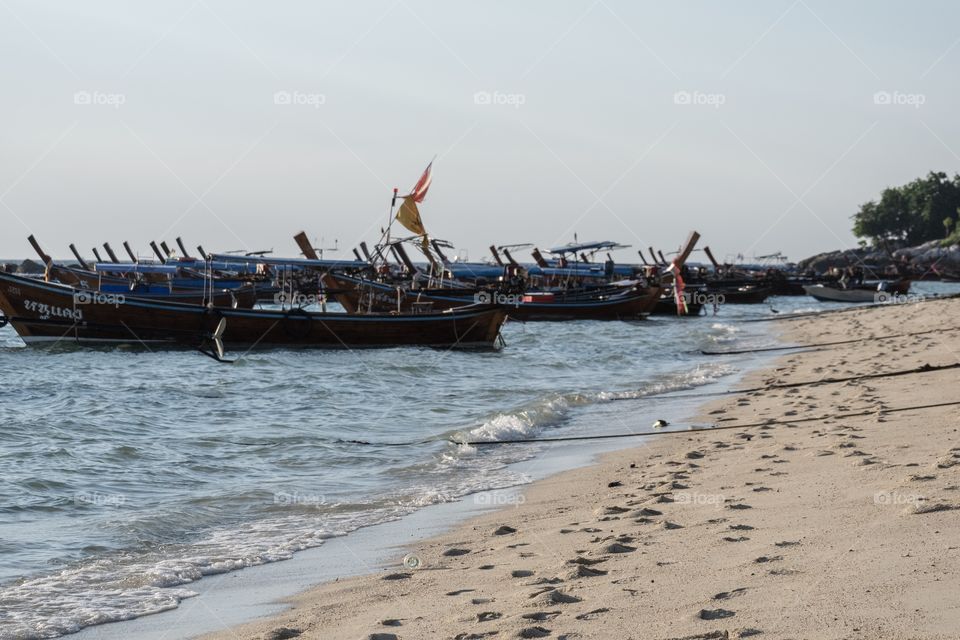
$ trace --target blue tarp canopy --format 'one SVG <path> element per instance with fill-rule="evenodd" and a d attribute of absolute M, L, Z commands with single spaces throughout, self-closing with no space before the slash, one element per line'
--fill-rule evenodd
<path fill-rule="evenodd" d="M 174 275 L 179 271 L 177 266 L 153 263 L 94 263 L 94 270 L 103 273 L 157 273 Z"/>
<path fill-rule="evenodd" d="M 329 269 L 333 268 L 350 269 L 364 269 L 370 266 L 367 262 L 352 260 L 317 260 L 302 258 L 284 258 L 261 256 L 240 256 L 225 254 L 214 254 L 210 257 L 216 263 L 223 263 L 227 265 L 237 265 L 244 264 L 248 265 L 265 264 L 273 266 L 288 266 L 302 268 L 314 268 Z"/>
<path fill-rule="evenodd" d="M 576 243 L 572 243 L 558 247 L 548 249 L 548 253 L 555 254 L 564 254 L 574 252 L 602 250 L 610 250 L 628 248 L 630 245 L 624 245 L 611 241 L 597 241 L 599 242 Z"/>

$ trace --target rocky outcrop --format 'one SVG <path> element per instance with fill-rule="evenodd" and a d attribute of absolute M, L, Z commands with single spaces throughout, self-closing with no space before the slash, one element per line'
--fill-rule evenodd
<path fill-rule="evenodd" d="M 824 273 L 833 268 L 842 268 L 850 266 L 866 266 L 880 270 L 895 265 L 902 267 L 908 263 L 912 268 L 925 271 L 934 266 L 937 270 L 955 272 L 960 269 L 960 245 L 945 247 L 941 246 L 941 241 L 933 241 L 914 247 L 897 248 L 891 252 L 871 247 L 828 252 L 815 255 L 799 262 L 798 266 L 801 271 L 811 270 L 817 273 Z"/>
<path fill-rule="evenodd" d="M 942 267 L 952 269 L 960 268 L 960 244 L 947 247 L 941 246 L 941 241 L 931 241 L 915 247 L 900 249 L 894 252 L 894 258 L 899 259 L 906 259 L 914 263 L 927 267 L 935 264 Z"/>

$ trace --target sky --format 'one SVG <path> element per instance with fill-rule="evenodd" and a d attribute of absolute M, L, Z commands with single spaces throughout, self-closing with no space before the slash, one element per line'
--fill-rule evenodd
<path fill-rule="evenodd" d="M 615 240 L 634 247 L 615 254 L 620 261 L 635 262 L 637 247 L 674 251 L 694 228 L 719 258 L 783 252 L 792 259 L 856 245 L 850 219 L 860 204 L 931 170 L 960 172 L 960 83 L 960 6 L 946 2 L 827 2 L 810 0 L 717 2 L 370 0 L 265 3 L 218 0 L 167 0 L 163 2 L 0 0 L 0 257 L 31 257 L 26 235 L 34 233 L 50 254 L 67 258 L 71 241 L 88 257 L 91 247 L 127 241 L 144 256 L 150 242 L 177 238 L 212 251 L 272 249 L 276 255 L 298 255 L 292 236 L 302 229 L 331 257 L 347 257 L 359 241 L 375 242 L 389 218 L 392 189 L 408 190 L 434 157 L 434 180 L 420 211 L 428 233 L 453 243 L 463 258 L 483 259 L 490 244 L 533 243 L 545 249 L 574 240 Z"/>

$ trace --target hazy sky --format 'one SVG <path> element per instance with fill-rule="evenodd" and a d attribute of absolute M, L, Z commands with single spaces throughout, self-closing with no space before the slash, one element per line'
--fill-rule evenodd
<path fill-rule="evenodd" d="M 427 231 L 482 259 L 490 243 L 534 242 L 545 247 L 573 240 L 606 239 L 672 250 L 695 227 L 720 257 L 783 251 L 795 260 L 819 251 L 853 245 L 849 217 L 883 188 L 935 170 L 960 171 L 960 7 L 953 3 L 778 1 L 734 2 L 518 1 L 448 2 L 413 0 L 257 3 L 197 0 L 144 3 L 0 0 L 0 226 L 0 257 L 32 256 L 25 238 L 32 231 L 54 256 L 67 256 L 70 241 L 82 248 L 128 240 L 142 253 L 150 241 L 177 237 L 216 250 L 273 248 L 280 256 L 298 253 L 291 236 L 302 229 L 328 246 L 339 239 L 342 257 L 360 240 L 375 241 L 387 219 L 391 190 L 410 188 L 436 154 L 433 188 L 420 208 Z"/>

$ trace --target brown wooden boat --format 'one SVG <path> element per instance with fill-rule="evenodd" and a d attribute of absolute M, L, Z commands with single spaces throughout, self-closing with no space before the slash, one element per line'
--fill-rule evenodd
<path fill-rule="evenodd" d="M 482 305 L 438 313 L 353 315 L 338 313 L 311 313 L 301 309 L 285 310 L 240 309 L 191 305 L 84 290 L 7 274 L 0 274 L 0 310 L 4 315 L 0 323 L 10 322 L 27 344 L 66 342 L 70 343 L 186 346 L 222 354 L 224 346 L 235 348 L 299 347 L 304 348 L 355 348 L 417 345 L 435 347 L 494 347 L 507 312 L 498 306 Z"/>
<path fill-rule="evenodd" d="M 343 274 L 325 273 L 322 280 L 328 291 L 348 312 L 357 313 L 372 311 L 408 311 L 423 307 L 435 310 L 453 309 L 480 302 L 495 303 L 503 306 L 510 318 L 523 321 L 610 320 L 634 320 L 643 318 L 656 306 L 662 290 L 658 287 L 612 286 L 597 290 L 509 294 L 496 291 L 472 288 L 412 289 Z"/>

